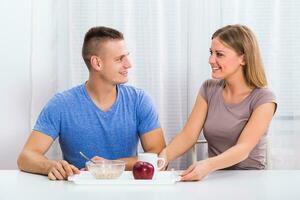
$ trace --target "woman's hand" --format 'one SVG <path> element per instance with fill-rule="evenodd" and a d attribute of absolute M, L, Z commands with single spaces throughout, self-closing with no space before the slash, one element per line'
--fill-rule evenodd
<path fill-rule="evenodd" d="M 165 147 L 159 154 L 158 157 L 163 158 L 165 161 L 164 166 L 161 166 L 160 169 L 162 171 L 167 169 L 169 163 L 167 158 L 166 149 Z"/>
<path fill-rule="evenodd" d="M 208 160 L 201 160 L 203 161 L 199 161 L 189 167 L 188 169 L 181 173 L 181 181 L 197 181 L 201 180 L 207 175 L 211 172 L 212 172 L 212 169 Z"/>

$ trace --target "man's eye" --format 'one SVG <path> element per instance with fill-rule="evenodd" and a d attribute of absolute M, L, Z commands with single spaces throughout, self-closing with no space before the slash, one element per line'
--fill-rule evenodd
<path fill-rule="evenodd" d="M 223 56 L 223 54 L 219 53 L 215 54 L 219 57 Z"/>

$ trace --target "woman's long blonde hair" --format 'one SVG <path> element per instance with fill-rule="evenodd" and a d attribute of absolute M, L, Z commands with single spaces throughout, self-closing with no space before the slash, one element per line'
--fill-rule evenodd
<path fill-rule="evenodd" d="M 219 29 L 212 35 L 212 39 L 217 38 L 226 46 L 233 49 L 240 55 L 244 55 L 245 63 L 247 63 L 243 67 L 244 76 L 246 81 L 247 85 L 251 87 L 262 88 L 267 86 L 267 81 L 262 61 L 258 44 L 257 40 L 253 32 L 247 27 L 243 25 L 229 25 Z"/>

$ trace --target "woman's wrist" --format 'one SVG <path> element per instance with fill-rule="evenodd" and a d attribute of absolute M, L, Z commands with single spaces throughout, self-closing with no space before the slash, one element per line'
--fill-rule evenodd
<path fill-rule="evenodd" d="M 217 170 L 215 169 L 213 161 L 209 158 L 205 160 L 204 161 L 206 166 L 209 171 L 210 174 L 212 172 Z"/>
<path fill-rule="evenodd" d="M 169 162 L 168 156 L 167 153 L 167 148 L 166 147 L 159 153 L 159 157 L 164 158 L 166 164 L 170 163 Z"/>
<path fill-rule="evenodd" d="M 160 152 L 159 156 L 162 157 L 167 161 L 168 161 L 167 148 L 166 147 Z"/>

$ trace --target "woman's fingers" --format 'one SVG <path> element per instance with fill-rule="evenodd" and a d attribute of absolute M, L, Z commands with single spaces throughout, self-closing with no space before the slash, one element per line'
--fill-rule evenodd
<path fill-rule="evenodd" d="M 194 164 L 190 166 L 189 167 L 189 168 L 182 172 L 181 175 L 182 176 L 186 176 L 184 175 L 188 174 L 194 169 L 195 165 Z"/>
<path fill-rule="evenodd" d="M 183 181 L 197 181 L 202 179 L 207 175 L 208 175 L 211 170 L 211 168 L 207 161 L 203 160 L 205 161 L 200 161 L 195 164 L 191 165 L 188 169 L 181 174 L 182 178 L 180 179 Z"/>

